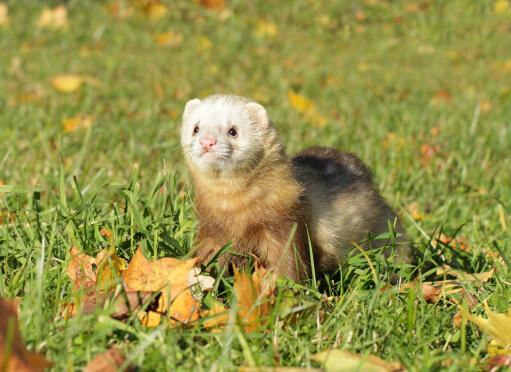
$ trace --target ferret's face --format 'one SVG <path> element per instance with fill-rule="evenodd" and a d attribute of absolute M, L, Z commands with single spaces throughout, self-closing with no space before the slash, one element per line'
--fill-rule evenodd
<path fill-rule="evenodd" d="M 262 106 L 252 103 L 229 101 L 221 99 L 200 101 L 196 99 L 187 103 L 183 117 L 181 133 L 181 142 L 184 154 L 188 161 L 204 171 L 230 171 L 245 168 L 249 168 L 259 160 L 263 146 L 263 138 L 261 125 L 258 121 L 257 111 L 254 116 L 254 104 L 264 110 Z"/>

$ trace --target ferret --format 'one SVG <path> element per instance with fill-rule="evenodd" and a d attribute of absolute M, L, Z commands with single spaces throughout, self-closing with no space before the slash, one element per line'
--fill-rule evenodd
<path fill-rule="evenodd" d="M 266 262 L 268 268 L 277 274 L 301 283 L 311 277 L 312 262 L 316 271 L 325 272 L 337 269 L 357 243 L 367 241 L 368 234 L 377 235 L 389 231 L 389 223 L 394 225 L 394 230 L 404 236 L 395 213 L 386 203 L 373 184 L 371 172 L 356 155 L 331 148 L 319 147 L 308 148 L 289 158 L 279 136 L 264 107 L 248 98 L 231 95 L 212 95 L 202 100 L 193 99 L 186 103 L 182 119 L 181 135 L 182 150 L 193 181 L 195 193 L 194 202 L 199 221 L 199 229 L 195 247 L 195 255 L 203 263 L 207 262 L 229 242 L 234 243 L 231 251 L 217 258 L 221 267 L 227 263 L 241 266 L 251 254 Z M 406 248 L 401 248 L 401 257 L 407 262 L 408 253 Z"/>

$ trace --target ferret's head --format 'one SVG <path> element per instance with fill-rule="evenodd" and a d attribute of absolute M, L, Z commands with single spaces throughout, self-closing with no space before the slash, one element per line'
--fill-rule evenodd
<path fill-rule="evenodd" d="M 202 171 L 233 171 L 241 169 L 249 169 L 259 162 L 264 153 L 264 139 L 267 131 L 274 129 L 263 106 L 244 97 L 224 95 L 214 95 L 203 100 L 193 99 L 187 102 L 183 115 L 181 134 L 181 143 L 186 160 Z"/>

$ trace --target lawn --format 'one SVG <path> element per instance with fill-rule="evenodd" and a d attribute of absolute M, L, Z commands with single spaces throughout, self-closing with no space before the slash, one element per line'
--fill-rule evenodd
<path fill-rule="evenodd" d="M 487 363 L 490 338 L 472 322 L 455 326 L 453 318 L 461 308 L 486 318 L 485 301 L 492 311 L 503 313 L 511 307 L 511 59 L 511 9 L 507 0 L 393 1 L 388 0 L 334 1 L 289 0 L 232 1 L 162 1 L 51 1 L 7 0 L 8 14 L 0 20 L 0 283 L 0 297 L 20 299 L 20 326 L 26 345 L 54 362 L 53 371 L 82 369 L 91 358 L 116 344 L 139 370 L 231 370 L 241 366 L 275 366 L 322 367 L 310 357 L 331 347 L 376 356 L 388 361 L 399 361 L 409 370 L 478 370 Z M 192 201 L 193 188 L 182 158 L 179 142 L 180 117 L 187 100 L 215 93 L 231 93 L 251 97 L 265 106 L 290 154 L 312 145 L 331 146 L 356 153 L 372 168 L 378 188 L 399 214 L 409 236 L 421 253 L 415 268 L 401 268 L 402 284 L 412 280 L 433 281 L 442 263 L 471 274 L 497 269 L 489 282 L 463 284 L 465 291 L 431 301 L 417 288 L 388 287 L 386 264 L 378 254 L 370 254 L 371 264 L 355 248 L 351 259 L 340 270 L 304 287 L 287 283 L 282 287 L 293 287 L 293 322 L 278 305 L 272 309 L 267 326 L 250 333 L 223 329 L 212 332 L 200 325 L 147 328 L 135 320 L 126 324 L 108 317 L 109 310 L 101 307 L 91 314 L 62 319 L 63 305 L 72 297 L 72 284 L 66 273 L 72 245 L 93 256 L 110 242 L 99 233 L 103 227 L 112 231 L 117 255 L 129 260 L 140 245 L 149 258 L 186 258 L 198 228 Z M 233 278 L 217 278 L 217 290 L 210 294 L 231 303 Z M 79 84 L 66 93 L 53 80 L 61 74 L 79 77 Z M 62 4 L 67 12 L 43 22 L 42 10 Z"/>

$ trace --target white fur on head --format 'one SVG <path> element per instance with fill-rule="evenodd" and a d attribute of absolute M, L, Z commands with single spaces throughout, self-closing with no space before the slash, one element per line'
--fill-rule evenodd
<path fill-rule="evenodd" d="M 184 111 L 181 130 L 181 143 L 185 157 L 188 163 L 203 172 L 216 171 L 222 171 L 233 172 L 237 170 L 250 168 L 260 161 L 264 151 L 264 139 L 266 135 L 266 129 L 270 124 L 264 107 L 243 97 L 227 95 L 214 95 L 201 100 L 195 99 L 188 102 Z M 201 144 L 201 139 L 214 140 L 215 144 L 205 149 Z M 236 135 L 231 135 L 233 127 Z"/>
<path fill-rule="evenodd" d="M 199 99 L 195 98 L 196 99 L 189 100 L 186 104 L 183 115 L 183 117 L 188 117 L 193 111 L 193 110 L 201 104 L 201 102 Z"/>
<path fill-rule="evenodd" d="M 258 125 L 263 129 L 266 129 L 268 126 L 270 121 L 267 113 L 264 107 L 258 103 L 254 102 L 250 102 L 246 104 L 247 109 L 252 113 L 252 114 L 256 120 Z"/>

